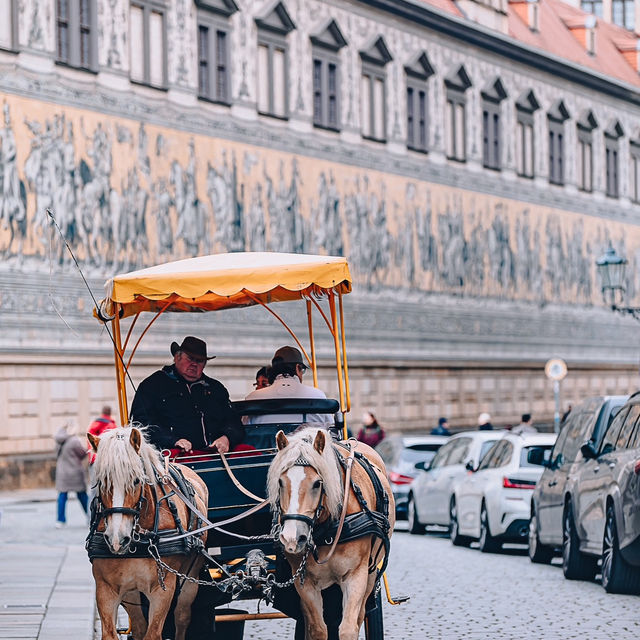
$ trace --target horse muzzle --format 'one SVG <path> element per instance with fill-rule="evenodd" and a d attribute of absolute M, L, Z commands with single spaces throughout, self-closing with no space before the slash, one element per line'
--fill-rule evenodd
<path fill-rule="evenodd" d="M 115 555 L 124 555 L 128 552 L 131 545 L 132 540 L 131 536 L 127 535 L 117 535 L 112 538 L 106 535 L 105 536 L 105 540 L 110 551 Z"/>
<path fill-rule="evenodd" d="M 283 546 L 286 553 L 293 555 L 299 555 L 305 550 L 311 536 L 313 524 L 313 519 L 307 516 L 300 514 L 285 514 L 281 517 L 282 525 L 282 529 L 279 539 Z"/>

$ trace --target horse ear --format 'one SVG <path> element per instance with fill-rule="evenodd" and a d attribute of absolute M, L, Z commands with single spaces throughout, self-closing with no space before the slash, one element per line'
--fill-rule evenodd
<path fill-rule="evenodd" d="M 281 450 L 285 448 L 288 444 L 288 440 L 286 436 L 282 430 L 279 430 L 276 436 L 276 442 L 278 450 Z"/>
<path fill-rule="evenodd" d="M 326 445 L 326 440 L 325 433 L 319 430 L 316 435 L 313 445 L 314 449 L 321 455 Z"/>
<path fill-rule="evenodd" d="M 135 428 L 132 428 L 130 438 L 130 443 L 133 447 L 137 453 L 139 453 L 141 442 L 141 434 L 139 430 Z"/>
<path fill-rule="evenodd" d="M 88 432 L 87 435 L 88 440 L 94 452 L 97 452 L 100 439 L 100 438 Z"/>

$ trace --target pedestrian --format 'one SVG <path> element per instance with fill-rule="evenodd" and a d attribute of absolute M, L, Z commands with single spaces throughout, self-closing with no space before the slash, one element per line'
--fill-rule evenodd
<path fill-rule="evenodd" d="M 93 421 L 88 428 L 88 432 L 97 437 L 101 436 L 104 431 L 111 429 L 116 428 L 117 424 L 112 417 L 112 411 L 110 405 L 104 405 L 100 416 Z"/>
<path fill-rule="evenodd" d="M 521 423 L 512 429 L 512 433 L 517 434 L 533 433 L 537 433 L 538 431 L 531 423 L 531 414 L 527 413 L 521 415 Z"/>
<path fill-rule="evenodd" d="M 77 434 L 75 429 L 69 424 L 65 424 L 55 435 L 54 439 L 58 446 L 55 477 L 55 485 L 58 492 L 56 529 L 66 526 L 66 505 L 69 492 L 75 492 L 86 514 L 88 510 L 87 480 L 88 446 Z"/>
<path fill-rule="evenodd" d="M 373 413 L 366 411 L 368 412 L 363 413 L 362 419 L 363 425 L 357 436 L 357 440 L 358 440 L 374 448 L 385 438 L 385 433 Z"/>
<path fill-rule="evenodd" d="M 216 356 L 207 356 L 207 345 L 202 339 L 187 335 L 180 346 L 176 341 L 171 344 L 170 351 L 174 358 L 174 363 L 164 367 L 141 382 L 134 397 L 131 409 L 131 420 L 147 426 L 148 441 L 160 449 L 170 449 L 173 456 L 180 454 L 213 453 L 226 453 L 238 445 L 244 438 L 244 428 L 230 402 L 229 393 L 222 383 L 204 374 L 203 370 L 208 361 Z"/>
<path fill-rule="evenodd" d="M 440 417 L 438 421 L 438 426 L 433 428 L 431 431 L 432 436 L 433 435 L 446 436 L 450 436 L 451 434 L 448 428 L 448 421 L 446 417 Z"/>
<path fill-rule="evenodd" d="M 478 421 L 478 430 L 493 430 L 493 426 L 491 423 L 491 417 L 489 413 L 484 412 L 479 414 Z"/>

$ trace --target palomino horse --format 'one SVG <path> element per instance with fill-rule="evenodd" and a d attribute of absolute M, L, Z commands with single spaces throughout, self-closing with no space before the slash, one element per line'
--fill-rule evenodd
<path fill-rule="evenodd" d="M 272 510 L 279 515 L 281 530 L 279 538 L 293 572 L 299 572 L 301 578 L 295 582 L 305 620 L 305 640 L 327 640 L 327 627 L 323 619 L 322 590 L 336 584 L 341 587 L 343 604 L 339 634 L 340 640 L 356 640 L 365 616 L 365 606 L 378 578 L 378 566 L 385 563 L 389 540 L 395 520 L 395 506 L 382 459 L 371 447 L 359 442 L 350 442 L 352 451 L 343 445 L 333 444 L 327 431 L 311 427 L 300 431 L 289 438 L 281 431 L 276 436 L 278 451 L 270 466 L 267 487 Z M 344 529 L 329 526 L 346 516 Z M 340 542 L 332 546 L 331 540 L 338 533 Z M 347 480 L 347 470 L 352 462 L 351 481 Z M 381 504 L 385 507 L 380 511 L 371 514 Z"/>
<path fill-rule="evenodd" d="M 123 603 L 130 617 L 133 637 L 137 640 L 160 640 L 164 623 L 176 591 L 176 575 L 165 569 L 161 570 L 149 553 L 151 540 L 156 545 L 164 563 L 180 574 L 197 577 L 203 561 L 196 549 L 206 534 L 181 537 L 178 545 L 173 542 L 163 548 L 162 535 L 169 533 L 173 536 L 198 528 L 198 520 L 175 491 L 186 495 L 201 514 L 207 514 L 208 488 L 195 472 L 181 465 L 175 465 L 171 480 L 167 480 L 159 452 L 145 440 L 141 431 L 133 426 L 106 431 L 100 438 L 87 434 L 96 454 L 94 466 L 97 489 L 91 530 L 87 543 L 96 585 L 96 598 L 104 640 L 117 640 L 116 617 L 118 606 Z M 191 606 L 199 586 L 185 580 L 180 589 L 174 612 L 176 640 L 183 640 L 191 618 Z M 142 614 L 139 593 L 143 593 L 149 601 L 148 623 Z M 191 486 L 180 489 L 179 471 Z"/>

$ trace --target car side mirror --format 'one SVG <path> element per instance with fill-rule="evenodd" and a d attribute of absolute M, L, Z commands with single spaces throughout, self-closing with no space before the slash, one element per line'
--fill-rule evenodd
<path fill-rule="evenodd" d="M 472 472 L 475 472 L 475 467 L 473 463 L 474 462 L 470 460 L 466 462 L 465 469 Z"/>
<path fill-rule="evenodd" d="M 420 461 L 414 465 L 414 469 L 422 471 L 427 471 L 426 470 L 430 464 L 430 462 Z"/>
<path fill-rule="evenodd" d="M 592 443 L 588 442 L 582 445 L 580 450 L 583 456 L 586 460 L 593 459 L 597 458 L 597 453 Z"/>

